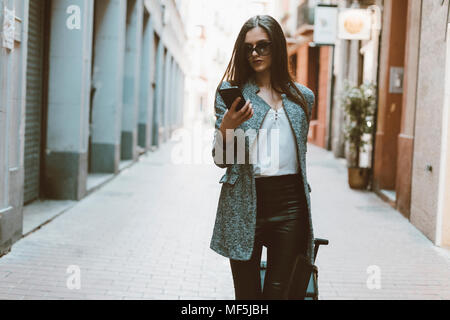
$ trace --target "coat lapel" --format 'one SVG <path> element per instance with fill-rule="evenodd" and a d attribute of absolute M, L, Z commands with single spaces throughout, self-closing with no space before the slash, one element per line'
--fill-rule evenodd
<path fill-rule="evenodd" d="M 265 116 L 270 109 L 270 106 L 260 97 L 256 94 L 259 92 L 259 88 L 256 84 L 253 79 L 251 79 L 243 86 L 242 91 L 245 99 L 251 101 L 253 105 L 254 113 L 253 117 L 242 124 L 242 127 L 245 131 L 249 129 L 254 129 L 258 134 L 258 131 L 261 126 Z"/>

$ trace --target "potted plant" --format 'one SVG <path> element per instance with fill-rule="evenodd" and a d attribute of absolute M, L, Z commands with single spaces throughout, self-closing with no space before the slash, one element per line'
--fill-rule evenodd
<path fill-rule="evenodd" d="M 373 134 L 373 127 L 376 102 L 376 86 L 372 83 L 364 83 L 359 86 L 353 86 L 346 80 L 342 94 L 342 103 L 345 113 L 345 125 L 344 127 L 345 139 L 349 144 L 351 155 L 347 164 L 348 170 L 348 179 L 350 187 L 356 189 L 366 189 L 369 181 L 370 168 L 362 168 L 359 166 L 361 149 L 365 151 L 364 146 L 368 143 L 362 138 L 365 133 Z"/>

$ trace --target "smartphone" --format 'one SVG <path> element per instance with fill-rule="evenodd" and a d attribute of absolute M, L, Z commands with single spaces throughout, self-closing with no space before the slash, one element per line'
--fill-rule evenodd
<path fill-rule="evenodd" d="M 236 108 L 236 111 L 238 111 L 244 107 L 246 102 L 244 97 L 240 88 L 236 86 L 234 86 L 229 88 L 223 89 L 219 89 L 219 93 L 224 101 L 228 109 L 230 109 L 232 104 L 235 100 L 236 98 L 240 97 L 241 99 Z"/>

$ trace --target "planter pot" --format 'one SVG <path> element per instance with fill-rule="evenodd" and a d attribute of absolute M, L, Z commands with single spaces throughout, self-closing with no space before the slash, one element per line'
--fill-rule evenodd
<path fill-rule="evenodd" d="M 366 189 L 368 185 L 369 181 L 369 178 L 370 168 L 349 167 L 348 170 L 348 180 L 350 188 L 355 189 Z"/>

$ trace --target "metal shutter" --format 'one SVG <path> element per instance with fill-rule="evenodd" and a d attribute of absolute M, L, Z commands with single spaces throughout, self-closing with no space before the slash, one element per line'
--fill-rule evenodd
<path fill-rule="evenodd" d="M 30 0 L 29 11 L 28 51 L 27 64 L 27 75 L 26 108 L 25 131 L 24 176 L 24 204 L 39 197 L 40 164 L 42 100 L 43 62 L 44 26 L 44 0 Z"/>

